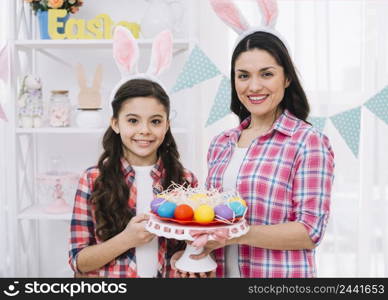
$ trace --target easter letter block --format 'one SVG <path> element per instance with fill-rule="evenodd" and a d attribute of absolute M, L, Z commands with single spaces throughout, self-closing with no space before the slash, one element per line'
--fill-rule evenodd
<path fill-rule="evenodd" d="M 88 21 L 81 19 L 69 19 L 65 26 L 64 22 L 59 22 L 57 18 L 62 18 L 66 16 L 67 12 L 63 9 L 48 9 L 49 20 L 48 24 L 49 34 L 52 39 L 112 39 L 112 28 L 115 23 L 112 20 L 107 14 L 98 14 L 95 18 Z M 120 21 L 115 25 L 120 25 L 125 27 L 131 31 L 135 38 L 139 38 L 140 27 L 137 23 L 133 23 L 124 21 Z M 58 33 L 58 28 L 64 28 L 64 34 Z"/>
<path fill-rule="evenodd" d="M 67 23 L 65 29 L 65 34 L 67 38 L 72 39 L 83 39 L 87 38 L 85 35 L 84 29 L 85 27 L 85 21 L 83 20 L 70 19 Z M 75 28 L 75 32 L 74 34 L 74 30 Z"/>
<path fill-rule="evenodd" d="M 52 39 L 64 39 L 66 34 L 62 34 L 58 33 L 57 29 L 60 28 L 64 28 L 66 25 L 62 22 L 58 22 L 58 18 L 62 18 L 66 16 L 67 13 L 66 10 L 58 9 L 49 9 L 48 12 L 48 26 L 49 34 Z"/>

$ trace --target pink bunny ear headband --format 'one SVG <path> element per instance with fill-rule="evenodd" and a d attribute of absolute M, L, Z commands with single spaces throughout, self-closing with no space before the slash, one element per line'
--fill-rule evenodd
<path fill-rule="evenodd" d="M 139 56 L 139 48 L 136 40 L 130 31 L 124 27 L 118 25 L 115 29 L 113 37 L 113 56 L 118 67 L 121 73 L 122 78 L 112 90 L 110 98 L 112 102 L 116 93 L 121 86 L 128 81 L 134 79 L 146 79 L 157 83 L 165 90 L 166 90 L 164 86 L 158 78 L 157 76 L 161 74 L 164 70 L 168 68 L 172 59 L 172 35 L 170 31 L 163 31 L 157 35 L 152 44 L 152 51 L 150 64 L 146 73 L 138 73 L 137 68 L 137 64 Z"/>
<path fill-rule="evenodd" d="M 275 26 L 278 14 L 278 9 L 276 0 L 256 0 L 262 14 L 261 25 L 260 27 L 254 27 L 250 26 L 244 17 L 241 12 L 232 0 L 209 0 L 211 5 L 213 9 L 223 22 L 230 27 L 239 35 L 234 47 L 235 48 L 239 42 L 249 35 L 255 32 L 266 32 L 274 35 L 281 40 L 289 52 L 289 47 L 287 41 L 283 38 L 279 32 L 275 30 Z"/>

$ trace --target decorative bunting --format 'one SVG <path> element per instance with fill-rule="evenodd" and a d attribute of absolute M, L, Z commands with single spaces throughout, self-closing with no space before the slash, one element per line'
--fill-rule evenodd
<path fill-rule="evenodd" d="M 308 120 L 312 125 L 320 131 L 323 132 L 326 122 L 327 117 L 309 117 Z"/>
<path fill-rule="evenodd" d="M 227 77 L 223 76 L 223 77 L 218 88 L 218 90 L 212 107 L 205 127 L 206 127 L 212 124 L 218 120 L 222 118 L 231 112 L 230 109 L 231 90 L 230 81 Z"/>
<path fill-rule="evenodd" d="M 367 108 L 379 118 L 387 124 L 388 124 L 388 87 L 386 87 L 377 94 L 374 96 L 364 104 L 366 108 Z"/>
<path fill-rule="evenodd" d="M 7 44 L 0 46 L 0 80 L 3 80 L 5 84 L 6 83 L 8 82 L 9 70 L 9 62 L 8 49 Z M 0 120 L 8 121 L 8 120 L 4 111 L 0 102 Z"/>
<path fill-rule="evenodd" d="M 359 148 L 360 132 L 361 108 L 362 107 L 358 107 L 330 117 L 331 120 L 341 135 L 344 139 L 346 143 L 355 156 L 358 157 Z"/>
<path fill-rule="evenodd" d="M 204 81 L 215 77 L 220 74 L 221 74 L 219 70 L 200 48 L 196 45 L 192 51 L 187 61 L 184 66 L 182 71 L 179 75 L 177 80 L 174 86 L 171 91 L 173 93 L 186 88 L 189 88 Z"/>
<path fill-rule="evenodd" d="M 9 65 L 8 48 L 7 44 L 0 46 L 0 80 L 2 79 L 4 82 L 8 82 L 9 70 Z"/>
<path fill-rule="evenodd" d="M 8 120 L 4 111 L 0 103 L 0 119 L 5 121 L 7 122 Z"/>
<path fill-rule="evenodd" d="M 206 123 L 206 127 L 214 123 L 225 116 L 230 113 L 230 83 L 228 78 L 219 71 L 219 70 L 204 52 L 196 45 L 190 54 L 184 66 L 182 71 L 179 75 L 175 84 L 171 91 L 173 93 L 183 89 L 189 88 L 201 83 L 206 80 L 213 78 L 221 74 L 223 76 L 218 88 L 217 94 L 215 98 Z M 361 106 L 330 117 L 313 117 L 308 118 L 309 122 L 320 131 L 324 130 L 326 124 L 326 120 L 329 118 L 337 129 L 354 155 L 358 158 L 360 136 Z M 381 91 L 366 102 L 364 106 L 388 125 L 388 86 Z"/>

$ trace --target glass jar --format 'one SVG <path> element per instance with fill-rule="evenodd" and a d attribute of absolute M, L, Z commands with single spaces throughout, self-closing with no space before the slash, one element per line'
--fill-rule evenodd
<path fill-rule="evenodd" d="M 51 127 L 66 127 L 70 125 L 70 117 L 71 107 L 69 98 L 67 90 L 52 90 L 51 93 L 49 109 L 49 123 Z"/>

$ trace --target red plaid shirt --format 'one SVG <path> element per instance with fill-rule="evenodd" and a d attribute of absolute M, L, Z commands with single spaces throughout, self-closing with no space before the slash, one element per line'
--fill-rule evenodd
<path fill-rule="evenodd" d="M 246 216 L 248 223 L 252 225 L 271 225 L 295 221 L 304 224 L 313 242 L 318 244 L 322 237 L 328 220 L 334 167 L 334 155 L 327 137 L 308 124 L 298 119 L 286 110 L 276 121 L 269 133 L 254 140 L 251 144 L 244 159 L 239 171 L 236 188 L 242 197 L 247 201 L 248 209 Z M 245 245 L 238 245 L 239 252 L 238 263 L 242 277 L 316 277 L 314 250 L 305 249 L 301 250 L 273 250 Z M 208 154 L 208 169 L 207 188 L 216 188 L 222 191 L 223 177 L 241 133 L 250 123 L 249 117 L 236 128 L 222 133 L 214 138 L 210 146 Z M 225 260 L 223 248 L 215 251 L 218 264 L 217 275 L 221 277 L 225 276 Z"/>
<path fill-rule="evenodd" d="M 99 169 L 96 167 L 91 167 L 84 172 L 79 181 L 79 185 L 76 193 L 71 226 L 70 248 L 69 255 L 69 263 L 74 272 L 79 273 L 76 263 L 78 253 L 84 248 L 101 242 L 96 234 L 96 224 L 94 207 L 90 201 L 90 198 L 94 188 L 94 184 L 99 174 Z M 135 248 L 131 248 L 127 252 L 113 260 L 113 261 L 99 269 L 91 272 L 80 274 L 84 276 L 99 277 L 138 277 L 137 272 L 135 252 Z M 158 277 L 173 277 L 169 263 L 169 260 L 172 255 L 171 250 L 176 248 L 176 240 L 168 240 L 164 238 L 158 238 Z M 136 211 L 136 199 L 137 191 L 134 183 L 135 177 L 135 173 L 133 169 L 123 157 L 121 160 L 122 168 L 125 178 L 129 185 L 130 191 L 130 197 L 128 200 L 128 204 L 131 209 Z M 163 168 L 160 159 L 150 173 L 154 181 L 153 188 L 154 196 L 162 191 L 161 180 L 165 172 Z M 184 170 L 184 177 L 193 187 L 197 187 L 197 179 L 190 171 Z"/>

